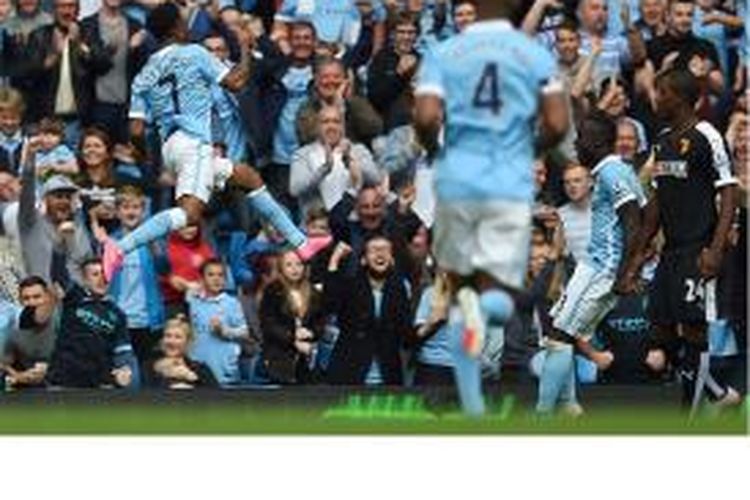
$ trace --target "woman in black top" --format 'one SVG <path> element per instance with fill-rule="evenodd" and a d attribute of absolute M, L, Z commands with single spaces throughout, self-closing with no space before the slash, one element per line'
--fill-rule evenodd
<path fill-rule="evenodd" d="M 191 389 L 196 387 L 209 388 L 217 388 L 218 384 L 210 369 L 203 363 L 190 359 L 187 354 L 193 336 L 191 327 L 185 316 L 181 314 L 166 322 L 163 336 L 160 344 L 163 355 L 158 359 L 148 362 L 144 368 L 144 385 L 153 388 L 182 389 Z"/>

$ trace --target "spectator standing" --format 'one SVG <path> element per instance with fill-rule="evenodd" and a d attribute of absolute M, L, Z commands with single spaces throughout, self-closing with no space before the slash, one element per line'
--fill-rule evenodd
<path fill-rule="evenodd" d="M 69 145 L 78 143 L 81 124 L 86 121 L 87 113 L 91 108 L 92 101 L 89 82 L 92 62 L 103 55 L 96 52 L 97 47 L 91 47 L 82 39 L 80 27 L 77 20 L 78 10 L 78 0 L 54 0 L 54 24 L 42 26 L 31 33 L 26 51 L 20 65 L 20 75 L 23 79 L 26 101 L 35 103 L 34 107 L 29 109 L 29 119 L 33 121 L 52 116 L 62 120 L 66 128 L 66 141 Z"/>
<path fill-rule="evenodd" d="M 46 378 L 48 383 L 54 387 L 96 388 L 109 386 L 124 387 L 137 387 L 138 379 L 124 313 L 107 295 L 107 284 L 100 261 L 95 259 L 84 262 L 81 271 L 83 281 L 80 285 L 72 281 L 66 270 L 64 255 L 56 254 L 53 258 L 53 278 L 64 290 L 56 341 Z"/>
<path fill-rule="evenodd" d="M 408 291 L 396 272 L 391 241 L 382 236 L 374 235 L 366 242 L 360 267 L 353 280 L 345 278 L 340 272 L 340 263 L 344 256 L 351 252 L 351 248 L 344 244 L 339 245 L 332 256 L 329 265 L 329 274 L 325 287 L 337 316 L 340 333 L 334 347 L 327 374 L 329 381 L 335 384 L 360 385 L 399 385 L 403 383 L 401 360 L 399 350 L 412 334 L 412 327 Z"/>
<path fill-rule="evenodd" d="M 318 125 L 317 120 L 319 110 L 326 105 L 340 107 L 344 109 L 346 136 L 356 143 L 360 143 L 369 147 L 373 139 L 382 133 L 383 127 L 382 119 L 366 98 L 356 95 L 343 63 L 335 59 L 326 58 L 316 64 L 313 88 L 306 103 L 300 108 L 297 119 L 297 131 L 300 144 L 304 145 L 314 141 L 317 137 Z"/>
<path fill-rule="evenodd" d="M 322 108 L 318 114 L 318 140 L 301 148 L 293 156 L 290 179 L 290 194 L 298 199 L 303 218 L 311 207 L 321 205 L 327 210 L 331 210 L 340 200 L 347 189 L 359 189 L 363 183 L 374 184 L 380 182 L 380 175 L 369 150 L 362 144 L 352 144 L 345 134 L 342 112 L 339 107 L 327 106 Z"/>
<path fill-rule="evenodd" d="M 127 111 L 129 100 L 130 83 L 144 62 L 146 55 L 145 44 L 147 33 L 139 23 L 128 18 L 122 10 L 122 0 L 103 0 L 98 11 L 83 19 L 80 26 L 82 43 L 89 47 L 96 56 L 91 62 L 91 80 L 93 99 L 89 122 L 102 128 L 118 143 L 124 143 L 128 141 L 127 126 Z"/>
<path fill-rule="evenodd" d="M 70 276 L 79 277 L 81 264 L 92 256 L 91 242 L 82 219 L 74 210 L 74 197 L 79 188 L 67 177 L 59 175 L 52 176 L 43 185 L 41 191 L 41 207 L 36 204 L 36 178 L 33 158 L 40 142 L 38 136 L 30 139 L 23 164 L 22 187 L 17 217 L 20 247 L 35 250 L 23 252 L 24 266 L 27 274 L 39 276 L 49 281 L 53 249 L 61 249 L 67 256 Z"/>
<path fill-rule="evenodd" d="M 263 363 L 271 381 L 284 384 L 305 383 L 314 380 L 311 368 L 315 366 L 317 354 L 317 342 L 323 333 L 326 317 L 324 303 L 325 295 L 310 284 L 307 267 L 294 252 L 285 252 L 278 259 L 278 280 L 267 287 L 261 300 L 260 307 L 261 329 L 263 333 Z"/>
<path fill-rule="evenodd" d="M 21 169 L 21 154 L 24 135 L 21 127 L 25 108 L 25 104 L 22 95 L 16 90 L 10 87 L 0 87 L 0 172 L 6 172 L 14 176 L 19 176 Z"/>
<path fill-rule="evenodd" d="M 204 363 L 210 368 L 215 378 L 221 386 L 235 385 L 240 383 L 239 359 L 241 352 L 240 341 L 247 339 L 250 333 L 239 300 L 225 291 L 226 278 L 223 263 L 217 259 L 208 259 L 201 267 L 201 289 L 197 292 L 189 291 L 186 298 L 188 303 L 192 328 L 195 333 L 195 340 L 190 350 L 190 356 L 197 361 Z"/>
<path fill-rule="evenodd" d="M 44 280 L 36 276 L 30 276 L 21 281 L 19 288 L 21 305 L 14 318 L 14 325 L 2 346 L 0 360 L 0 376 L 4 371 L 6 388 L 37 387 L 43 384 L 56 338 L 57 298 Z"/>
<path fill-rule="evenodd" d="M 410 121 L 413 98 L 413 82 L 419 65 L 420 57 L 416 50 L 416 42 L 418 34 L 417 20 L 409 14 L 402 14 L 395 23 L 394 38 L 392 45 L 378 53 L 374 58 L 369 68 L 368 85 L 368 98 L 383 119 L 385 134 L 398 126 L 406 125 Z"/>
<path fill-rule="evenodd" d="M 122 269 L 114 275 L 110 287 L 110 292 L 118 305 L 126 314 L 129 335 L 136 355 L 141 364 L 154 357 L 165 315 L 164 302 L 159 285 L 156 264 L 152 249 L 146 246 L 126 255 Z M 127 187 L 118 193 L 116 209 L 120 227 L 114 234 L 115 238 L 133 230 L 144 220 L 145 198 L 137 188 Z"/>
<path fill-rule="evenodd" d="M 216 257 L 213 249 L 203 237 L 201 226 L 190 225 L 169 235 L 166 243 L 165 256 L 168 272 L 160 274 L 165 275 L 162 279 L 162 292 L 164 297 L 167 317 L 171 317 L 179 313 L 186 313 L 185 294 L 188 290 L 196 291 L 200 290 L 201 268 L 205 262 Z"/>
<path fill-rule="evenodd" d="M 589 242 L 591 229 L 591 195 L 593 183 L 589 169 L 581 165 L 570 164 L 565 167 L 563 174 L 564 189 L 569 201 L 558 209 L 565 242 L 566 254 L 572 256 L 576 263 L 585 259 Z"/>

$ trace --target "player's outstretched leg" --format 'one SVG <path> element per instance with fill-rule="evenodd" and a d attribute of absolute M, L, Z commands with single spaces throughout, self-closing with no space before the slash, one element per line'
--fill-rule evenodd
<path fill-rule="evenodd" d="M 464 319 L 465 326 L 462 341 L 465 352 L 472 357 L 478 357 L 481 352 L 485 342 L 485 337 L 489 329 L 488 323 L 491 321 L 496 324 L 503 324 L 512 316 L 514 308 L 513 301 L 509 294 L 499 289 L 489 289 L 479 294 L 473 289 L 469 287 L 463 287 L 458 292 L 456 298 Z"/>
<path fill-rule="evenodd" d="M 188 224 L 188 213 L 181 207 L 175 207 L 158 213 L 150 218 L 133 231 L 126 235 L 118 241 L 108 237 L 97 236 L 103 247 L 102 261 L 105 277 L 109 282 L 115 273 L 120 269 L 125 255 L 138 248 L 184 227 Z"/>
<path fill-rule="evenodd" d="M 462 409 L 465 415 L 472 417 L 482 416 L 485 412 L 485 405 L 482 390 L 481 366 L 478 358 L 469 355 L 465 349 L 464 342 L 464 332 L 466 328 L 460 308 L 453 306 L 450 311 L 448 327 L 450 331 L 450 336 L 453 340 L 452 345 L 454 368 L 454 376 Z"/>
<path fill-rule="evenodd" d="M 308 261 L 321 250 L 330 245 L 332 238 L 328 236 L 307 237 L 294 223 L 285 209 L 275 200 L 266 187 L 257 171 L 246 165 L 236 165 L 233 171 L 232 180 L 242 187 L 248 190 L 247 198 L 249 206 L 254 210 L 268 223 L 277 230 L 294 249 L 303 261 Z"/>
<path fill-rule="evenodd" d="M 539 387 L 536 411 L 541 414 L 551 414 L 560 400 L 563 389 L 569 385 L 574 368 L 573 346 L 571 344 L 547 338 L 545 349 L 545 355 L 539 380 Z"/>

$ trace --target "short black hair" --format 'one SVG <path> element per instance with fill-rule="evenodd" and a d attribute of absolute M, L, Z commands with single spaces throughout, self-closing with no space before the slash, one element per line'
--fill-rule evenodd
<path fill-rule="evenodd" d="M 41 286 L 47 289 L 47 282 L 41 277 L 36 275 L 32 275 L 27 277 L 20 281 L 18 287 L 19 291 L 35 286 Z"/>
<path fill-rule="evenodd" d="M 667 85 L 683 100 L 685 104 L 694 107 L 700 97 L 701 92 L 699 82 L 689 69 L 677 67 L 668 69 L 656 75 L 656 82 L 662 82 Z"/>
<path fill-rule="evenodd" d="M 593 168 L 599 161 L 608 155 L 613 153 L 616 140 L 617 128 L 615 121 L 603 112 L 596 110 L 582 119 L 578 126 L 577 151 L 580 160 L 583 165 L 589 168 Z"/>
<path fill-rule="evenodd" d="M 146 26 L 148 31 L 159 41 L 167 39 L 177 25 L 180 17 L 180 13 L 179 9 L 174 3 L 166 2 L 155 7 L 148 16 Z"/>
<path fill-rule="evenodd" d="M 215 265 L 220 266 L 223 270 L 224 266 L 224 262 L 220 259 L 215 257 L 204 261 L 200 268 L 200 272 L 201 276 L 204 276 L 207 269 L 211 266 Z"/>
<path fill-rule="evenodd" d="M 98 257 L 89 257 L 82 261 L 79 267 L 81 272 L 84 273 L 89 266 L 94 265 L 102 265 L 102 259 Z"/>
<path fill-rule="evenodd" d="M 296 20 L 291 23 L 290 28 L 290 32 L 296 30 L 304 29 L 308 29 L 313 32 L 313 37 L 317 39 L 317 30 L 314 24 L 308 20 L 300 19 L 301 20 Z"/>
<path fill-rule="evenodd" d="M 388 242 L 393 246 L 393 242 L 389 236 L 383 232 L 379 231 L 374 231 L 366 236 L 364 240 L 363 249 L 364 250 L 368 247 L 371 242 L 377 240 L 384 240 Z"/>

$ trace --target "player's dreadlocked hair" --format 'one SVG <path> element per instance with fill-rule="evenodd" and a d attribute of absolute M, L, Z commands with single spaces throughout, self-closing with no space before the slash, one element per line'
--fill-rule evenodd
<path fill-rule="evenodd" d="M 147 30 L 152 33 L 155 38 L 160 42 L 168 38 L 178 22 L 180 15 L 179 9 L 174 3 L 166 2 L 155 7 L 151 12 L 148 17 L 146 25 Z"/>

